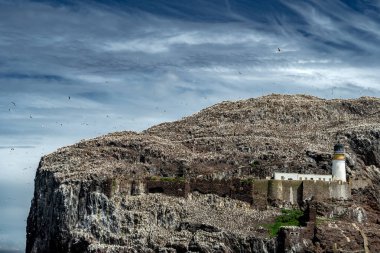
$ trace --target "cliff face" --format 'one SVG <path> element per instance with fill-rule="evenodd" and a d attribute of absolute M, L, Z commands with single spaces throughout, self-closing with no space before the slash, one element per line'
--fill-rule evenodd
<path fill-rule="evenodd" d="M 290 172 L 331 174 L 331 149 L 338 138 L 347 148 L 347 170 L 352 182 L 352 201 L 320 203 L 316 211 L 322 221 L 318 223 L 314 238 L 296 247 L 288 248 L 287 252 L 301 252 L 308 248 L 310 252 L 331 252 L 335 249 L 380 251 L 380 183 L 380 99 L 366 97 L 355 100 L 325 100 L 308 96 L 272 95 L 255 99 L 217 104 L 194 115 L 175 122 L 158 125 L 141 133 L 125 132 L 114 133 L 66 147 L 42 158 L 36 174 L 34 195 L 27 224 L 27 252 L 235 252 L 284 252 L 283 248 L 276 238 L 269 238 L 265 224 L 270 224 L 279 213 L 279 209 L 255 210 L 248 203 L 226 197 L 193 192 L 185 198 L 169 196 L 161 193 L 147 194 L 144 182 L 148 177 L 188 180 L 194 179 L 217 180 L 238 178 L 242 180 L 252 177 L 263 178 L 270 176 L 274 172 Z"/>

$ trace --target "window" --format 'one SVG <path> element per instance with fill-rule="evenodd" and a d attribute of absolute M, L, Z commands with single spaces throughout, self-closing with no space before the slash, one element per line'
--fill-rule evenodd
<path fill-rule="evenodd" d="M 285 180 L 285 177 L 283 176 L 281 176 L 281 180 Z"/>

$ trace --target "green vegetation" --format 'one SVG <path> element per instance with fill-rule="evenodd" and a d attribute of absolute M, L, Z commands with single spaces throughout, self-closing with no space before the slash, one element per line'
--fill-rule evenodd
<path fill-rule="evenodd" d="M 153 181 L 170 182 L 185 182 L 185 178 L 183 177 L 163 177 L 155 176 L 151 176 L 149 179 Z"/>
<path fill-rule="evenodd" d="M 160 181 L 165 182 L 185 182 L 185 178 L 183 177 L 162 177 L 161 176 Z"/>
<path fill-rule="evenodd" d="M 115 189 L 116 189 L 117 185 L 117 181 L 115 179 L 113 180 L 112 181 L 112 188 Z"/>
<path fill-rule="evenodd" d="M 113 179 L 112 182 L 112 188 L 111 189 L 112 195 L 115 193 L 118 185 L 116 179 Z"/>
<path fill-rule="evenodd" d="M 268 187 L 269 181 L 271 180 L 255 180 L 253 181 L 254 187 L 254 191 L 256 195 L 261 194 L 259 195 L 264 195 L 265 193 L 265 197 L 267 197 Z"/>
<path fill-rule="evenodd" d="M 160 177 L 158 176 L 152 176 L 148 178 L 150 179 L 148 180 L 156 181 L 160 181 Z"/>
<path fill-rule="evenodd" d="M 252 161 L 251 161 L 249 165 L 253 168 L 258 167 L 256 166 L 260 165 L 260 162 L 256 160 Z"/>
<path fill-rule="evenodd" d="M 317 216 L 316 219 L 316 225 L 318 226 L 324 224 L 324 223 L 334 221 L 334 218 L 329 218 L 321 216 Z"/>
<path fill-rule="evenodd" d="M 245 179 L 241 179 L 240 182 L 243 184 L 252 184 L 254 180 L 254 178 L 243 178 Z"/>
<path fill-rule="evenodd" d="M 316 219 L 316 225 L 319 226 L 329 222 L 334 222 L 340 219 L 341 217 L 334 216 L 330 218 L 322 216 L 317 216 Z"/>
<path fill-rule="evenodd" d="M 266 226 L 268 229 L 271 237 L 273 237 L 277 236 L 281 226 L 300 226 L 301 224 L 301 219 L 304 214 L 301 210 L 296 209 L 286 210 L 288 209 L 283 209 L 281 210 L 282 214 L 275 219 L 275 223 L 271 224 L 269 224 Z"/>

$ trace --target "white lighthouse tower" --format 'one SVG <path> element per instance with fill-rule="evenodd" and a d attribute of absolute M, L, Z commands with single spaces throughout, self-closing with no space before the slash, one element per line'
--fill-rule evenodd
<path fill-rule="evenodd" d="M 345 158 L 345 152 L 344 145 L 339 143 L 334 146 L 334 151 L 332 165 L 332 174 L 333 180 L 338 181 L 346 182 L 346 177 Z"/>

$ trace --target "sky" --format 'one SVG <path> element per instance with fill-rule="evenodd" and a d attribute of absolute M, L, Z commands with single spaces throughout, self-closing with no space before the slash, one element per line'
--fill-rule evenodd
<path fill-rule="evenodd" d="M 23 251 L 25 246 L 25 227 L 33 192 L 33 181 L 40 157 L 63 146 L 111 132 L 126 130 L 140 131 L 158 123 L 180 119 L 221 101 L 245 99 L 275 93 L 297 94 L 304 93 L 326 98 L 355 98 L 363 96 L 380 96 L 380 1 L 348 0 L 344 1 L 230 0 L 171 0 L 45 1 L 0 0 L 0 253 Z"/>

